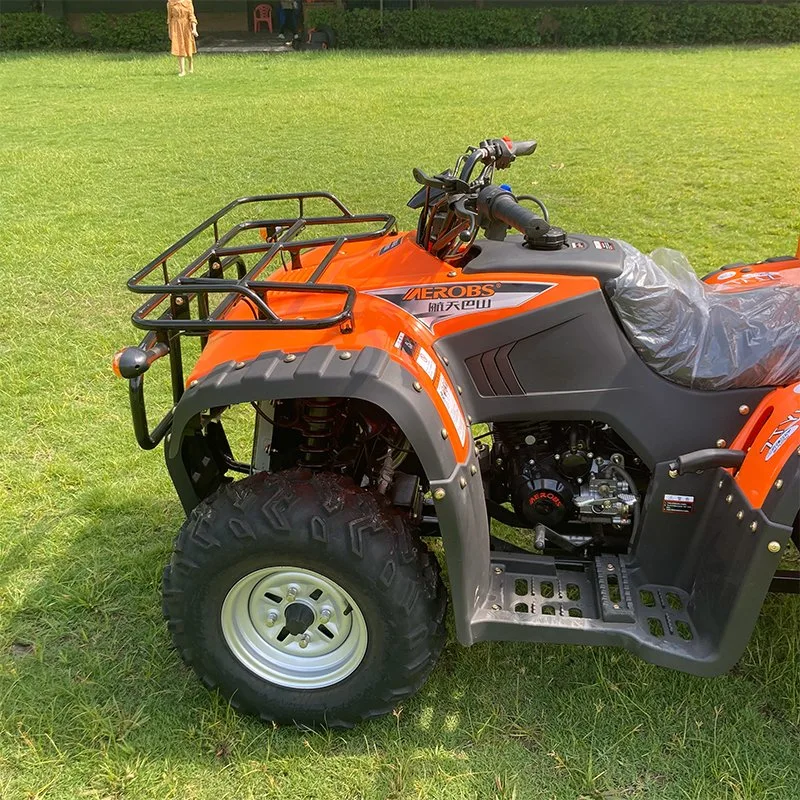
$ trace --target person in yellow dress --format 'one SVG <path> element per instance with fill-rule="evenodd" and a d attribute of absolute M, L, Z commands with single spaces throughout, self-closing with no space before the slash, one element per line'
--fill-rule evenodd
<path fill-rule="evenodd" d="M 179 58 L 179 77 L 186 76 L 185 61 L 188 57 L 188 72 L 193 74 L 193 56 L 197 51 L 195 40 L 197 36 L 197 21 L 192 0 L 167 0 L 167 21 L 171 43 L 171 54 Z"/>

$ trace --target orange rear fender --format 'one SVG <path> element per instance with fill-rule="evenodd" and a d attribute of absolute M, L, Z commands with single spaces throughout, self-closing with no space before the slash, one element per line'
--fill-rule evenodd
<path fill-rule="evenodd" d="M 731 445 L 733 449 L 745 450 L 747 454 L 743 463 L 736 474 L 735 480 L 753 508 L 763 508 L 767 511 L 780 506 L 782 519 L 775 518 L 772 513 L 768 514 L 773 521 L 791 525 L 800 507 L 800 382 L 793 385 L 775 390 L 765 397 L 752 414 L 749 421 Z"/>
<path fill-rule="evenodd" d="M 717 291 L 736 292 L 766 286 L 795 286 L 800 285 L 800 247 L 798 253 L 794 258 L 789 257 L 776 261 L 769 261 L 750 265 L 734 266 L 727 269 L 721 269 L 703 278 L 704 282 L 715 287 Z"/>

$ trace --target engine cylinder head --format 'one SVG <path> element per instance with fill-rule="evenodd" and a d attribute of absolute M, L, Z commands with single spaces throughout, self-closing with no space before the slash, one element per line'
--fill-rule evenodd
<path fill-rule="evenodd" d="M 583 478 L 590 472 L 592 464 L 591 460 L 584 451 L 567 451 L 561 455 L 559 463 L 559 470 L 565 477 L 573 479 Z"/>

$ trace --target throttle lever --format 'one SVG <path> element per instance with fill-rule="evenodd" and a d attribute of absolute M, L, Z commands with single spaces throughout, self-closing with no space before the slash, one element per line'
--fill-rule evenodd
<path fill-rule="evenodd" d="M 454 213 L 458 216 L 468 220 L 470 226 L 467 231 L 462 231 L 459 237 L 463 242 L 468 242 L 472 240 L 476 234 L 479 222 L 477 213 L 471 210 L 466 207 L 466 198 L 461 198 L 453 203 L 452 208 Z"/>

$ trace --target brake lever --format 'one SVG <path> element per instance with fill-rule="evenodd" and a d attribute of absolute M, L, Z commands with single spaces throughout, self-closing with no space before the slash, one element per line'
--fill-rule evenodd
<path fill-rule="evenodd" d="M 420 184 L 427 187 L 448 191 L 448 185 L 438 176 L 430 176 L 420 169 L 416 167 L 412 169 L 412 174 L 415 180 Z"/>
<path fill-rule="evenodd" d="M 470 188 L 469 184 L 455 176 L 444 174 L 433 176 L 429 176 L 421 170 L 417 168 L 413 168 L 412 173 L 416 181 L 424 186 L 443 191 L 449 194 L 463 194 L 469 192 Z"/>

